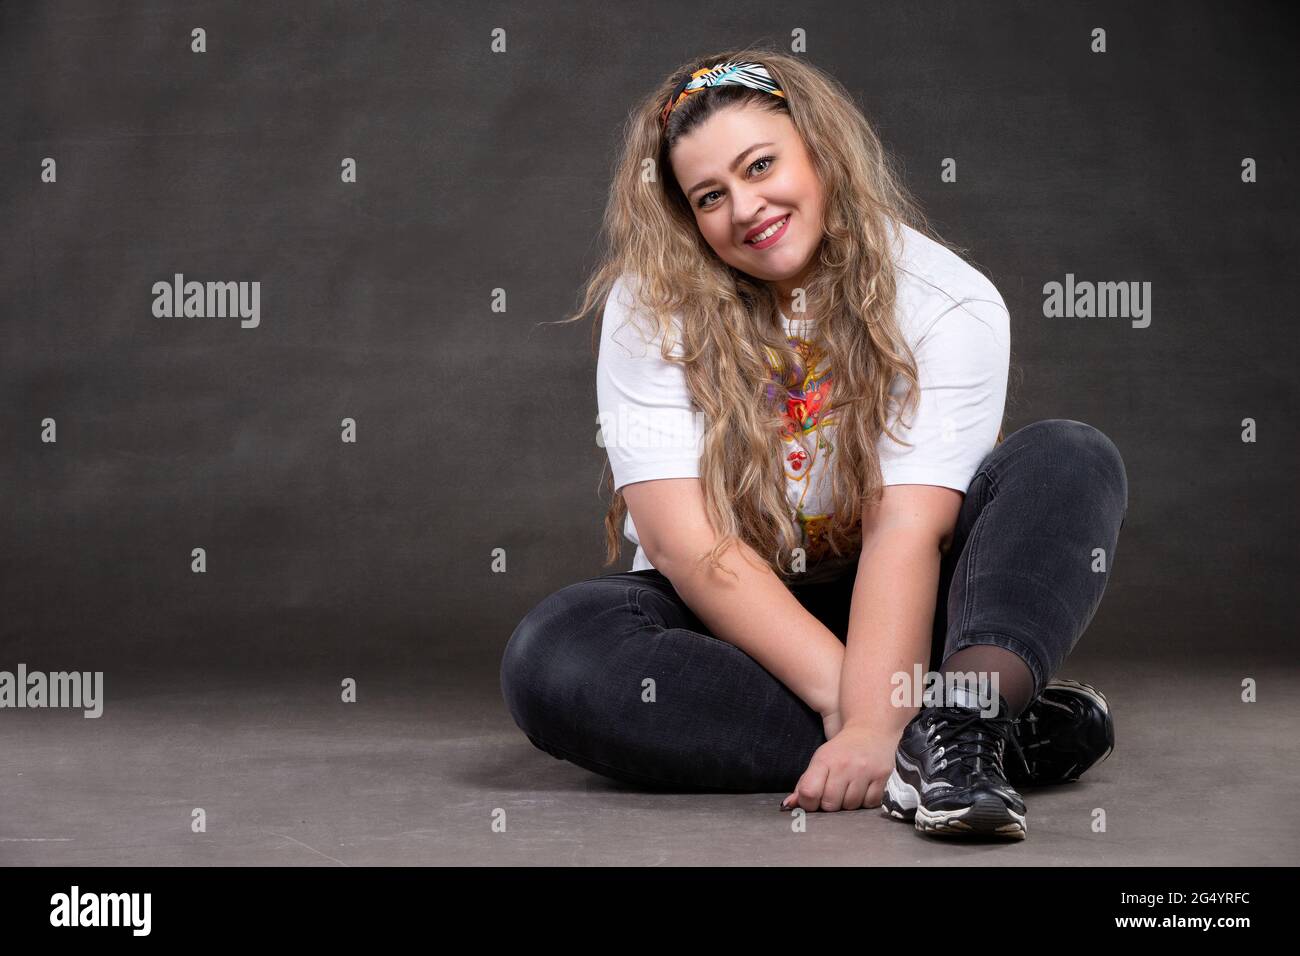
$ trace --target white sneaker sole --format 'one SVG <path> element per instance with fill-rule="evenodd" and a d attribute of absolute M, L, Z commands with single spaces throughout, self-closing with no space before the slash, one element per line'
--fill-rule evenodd
<path fill-rule="evenodd" d="M 896 819 L 913 822 L 917 831 L 938 836 L 960 836 L 985 835 L 1020 840 L 1028 836 L 1025 815 L 1017 813 L 999 799 L 991 798 L 961 809 L 944 811 L 930 811 L 921 805 L 918 791 L 903 779 L 894 768 L 882 796 L 882 814 Z"/>

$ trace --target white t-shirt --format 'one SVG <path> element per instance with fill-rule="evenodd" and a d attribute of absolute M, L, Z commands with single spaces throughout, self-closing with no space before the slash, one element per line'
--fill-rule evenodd
<path fill-rule="evenodd" d="M 985 276 L 943 246 L 904 224 L 901 245 L 894 230 L 897 273 L 896 317 L 916 360 L 921 391 L 910 429 L 891 421 L 891 428 L 913 446 L 902 446 L 881 433 L 878 447 L 884 484 L 930 484 L 966 491 L 980 463 L 994 447 L 1004 411 L 1010 351 L 1010 318 L 1002 296 Z M 605 306 L 597 368 L 597 393 L 601 430 L 617 490 L 630 483 L 656 479 L 698 477 L 705 415 L 692 403 L 682 365 L 662 360 L 652 318 L 634 306 L 634 275 L 617 281 Z M 789 500 L 807 556 L 808 570 L 800 578 L 811 583 L 825 555 L 823 530 L 830 516 L 830 469 L 834 455 L 834 422 L 822 413 L 834 381 L 816 341 L 814 324 L 780 315 L 787 336 L 807 361 L 804 384 L 789 391 L 783 454 Z M 651 569 L 629 512 L 624 525 L 625 538 L 637 545 L 632 570 Z M 900 376 L 891 390 L 901 400 L 907 386 Z M 679 332 L 670 355 L 682 356 Z M 826 560 L 825 567 L 843 563 Z"/>

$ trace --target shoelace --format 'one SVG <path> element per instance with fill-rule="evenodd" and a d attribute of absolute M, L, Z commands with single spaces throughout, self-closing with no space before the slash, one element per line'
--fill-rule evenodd
<path fill-rule="evenodd" d="M 954 762 L 973 772 L 981 769 L 981 760 L 987 761 L 1005 777 L 1005 771 L 1001 762 L 1007 740 L 1021 765 L 1028 771 L 1028 763 L 1014 732 L 1016 718 L 1008 716 L 985 718 L 980 711 L 961 708 L 935 708 L 936 714 L 929 722 L 929 730 L 943 749 L 942 757 L 943 765 Z M 953 743 L 944 745 L 938 731 L 939 727 L 950 727 L 947 737 Z M 967 761 L 975 761 L 969 766 L 965 766 Z M 963 734 L 970 727 L 972 732 Z"/>

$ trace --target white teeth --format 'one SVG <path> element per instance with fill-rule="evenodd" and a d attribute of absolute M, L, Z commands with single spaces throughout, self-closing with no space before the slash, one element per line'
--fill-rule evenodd
<path fill-rule="evenodd" d="M 763 232 L 749 240 L 747 240 L 750 244 L 754 244 L 760 242 L 773 235 L 780 230 L 788 218 L 788 215 L 776 223 Z"/>

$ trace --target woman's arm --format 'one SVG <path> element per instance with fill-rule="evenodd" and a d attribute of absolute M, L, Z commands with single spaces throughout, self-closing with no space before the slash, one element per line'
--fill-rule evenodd
<path fill-rule="evenodd" d="M 846 650 L 841 677 L 839 711 L 843 725 L 867 728 L 896 740 L 919 707 L 919 701 L 909 701 L 910 706 L 898 707 L 891 702 L 896 674 L 905 673 L 910 680 L 915 664 L 928 669 L 942 550 L 950 539 L 964 495 L 950 488 L 927 485 L 898 485 L 886 487 L 880 504 L 863 521 L 863 549 L 853 590 Z"/>
<path fill-rule="evenodd" d="M 917 706 L 895 707 L 890 703 L 893 675 L 928 661 L 942 555 L 950 543 L 965 493 L 985 456 L 994 447 L 1005 405 L 1009 363 L 1009 314 L 997 291 L 985 288 L 979 296 L 956 304 L 923 327 L 907 327 L 919 374 L 920 402 L 910 424 L 901 423 L 894 440 L 885 435 L 879 442 L 881 476 L 885 485 L 881 500 L 864 511 L 864 545 L 854 586 L 838 707 L 844 726 L 814 754 L 792 797 L 807 811 L 878 806 L 893 763 L 898 739 Z"/>
<path fill-rule="evenodd" d="M 863 516 L 863 547 L 853 591 L 846 651 L 842 665 L 838 711 L 827 722 L 828 728 L 840 719 L 843 725 L 818 749 L 794 790 L 783 802 L 810 810 L 832 811 L 879 805 L 902 731 L 918 707 L 895 707 L 891 702 L 894 674 L 901 672 L 911 675 L 914 663 L 928 663 L 942 554 L 949 542 L 964 495 L 946 487 L 901 484 L 885 487 L 880 503 Z"/>
<path fill-rule="evenodd" d="M 670 580 L 678 594 L 715 636 L 745 651 L 813 709 L 824 716 L 835 709 L 845 646 L 823 623 L 808 611 L 749 545 L 739 541 L 720 555 L 721 564 L 735 573 L 735 578 L 694 559 L 710 549 L 717 538 L 707 517 L 699 478 L 657 480 L 633 483 L 622 488 L 643 549 L 653 565 Z"/>

